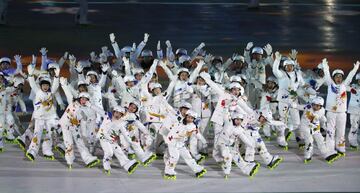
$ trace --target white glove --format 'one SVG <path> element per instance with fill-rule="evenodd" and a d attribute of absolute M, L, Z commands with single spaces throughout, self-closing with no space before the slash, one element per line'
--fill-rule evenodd
<path fill-rule="evenodd" d="M 142 40 L 146 43 L 147 43 L 149 36 L 148 32 L 147 34 L 146 32 L 144 35 L 144 40 Z"/>
<path fill-rule="evenodd" d="M 75 69 L 79 74 L 82 73 L 83 69 L 83 66 L 78 64 L 75 66 Z"/>
<path fill-rule="evenodd" d="M 112 73 L 112 77 L 116 77 L 114 78 L 118 77 L 118 72 L 116 70 L 112 70 L 111 75 Z"/>
<path fill-rule="evenodd" d="M 323 60 L 322 58 L 322 63 L 324 70 L 327 69 L 329 69 L 328 62 L 326 58 L 324 58 Z"/>
<path fill-rule="evenodd" d="M 35 65 L 36 65 L 37 57 L 34 55 L 32 55 L 32 64 Z"/>
<path fill-rule="evenodd" d="M 100 49 L 102 49 L 102 53 L 106 54 L 108 51 L 108 47 L 106 46 L 104 46 Z"/>
<path fill-rule="evenodd" d="M 290 53 L 289 52 L 289 57 L 294 60 L 296 60 L 297 56 L 298 53 L 296 49 L 292 49 Z"/>
<path fill-rule="evenodd" d="M 94 62 L 98 61 L 97 60 L 97 57 L 95 52 L 93 50 L 90 54 L 90 60 Z"/>
<path fill-rule="evenodd" d="M 107 63 L 105 63 L 101 65 L 101 69 L 104 74 L 107 72 L 110 67 L 111 66 Z"/>
<path fill-rule="evenodd" d="M 21 61 L 21 55 L 15 55 L 14 58 L 16 62 L 16 63 L 20 63 Z"/>
<path fill-rule="evenodd" d="M 270 56 L 272 53 L 272 47 L 269 43 L 265 46 L 263 47 L 265 48 L 263 48 L 268 56 Z"/>
<path fill-rule="evenodd" d="M 239 60 L 243 62 L 244 62 L 244 57 L 236 53 L 235 52 L 232 56 L 232 60 L 235 61 L 235 60 Z"/>
<path fill-rule="evenodd" d="M 196 48 L 200 50 L 201 49 L 204 47 L 205 47 L 205 43 L 201 42 L 203 43 L 199 43 L 201 44 Z"/>
<path fill-rule="evenodd" d="M 247 42 L 246 50 L 250 50 L 253 46 L 253 42 L 249 42 L 248 44 Z"/>
<path fill-rule="evenodd" d="M 69 53 L 66 51 L 63 56 L 63 59 L 65 60 L 69 59 L 68 58 Z"/>
<path fill-rule="evenodd" d="M 202 67 L 205 63 L 204 60 L 200 60 L 197 62 L 197 66 L 201 65 Z"/>
<path fill-rule="evenodd" d="M 113 33 L 109 34 L 109 35 L 111 43 L 115 43 L 115 37 L 114 33 Z"/>
<path fill-rule="evenodd" d="M 136 48 L 136 43 L 133 43 L 132 48 L 132 50 L 130 51 L 135 52 Z"/>
<path fill-rule="evenodd" d="M 64 77 L 60 77 L 60 81 L 59 79 L 61 85 L 64 86 L 68 84 L 67 80 L 68 79 Z"/>
<path fill-rule="evenodd" d="M 35 66 L 31 64 L 27 66 L 28 73 L 31 77 L 32 76 L 35 70 Z"/>
<path fill-rule="evenodd" d="M 161 50 L 161 46 L 160 41 L 158 41 L 157 46 L 157 50 Z"/>
<path fill-rule="evenodd" d="M 48 50 L 44 47 L 43 46 L 40 50 L 40 53 L 44 56 L 47 54 Z"/>
<path fill-rule="evenodd" d="M 57 78 L 60 74 L 60 68 L 55 68 L 54 73 L 55 71 L 55 75 Z"/>
<path fill-rule="evenodd" d="M 354 68 L 358 69 L 360 64 L 359 60 L 358 62 L 357 60 L 355 64 L 354 62 Z"/>
<path fill-rule="evenodd" d="M 107 63 L 107 55 L 105 53 L 101 53 L 99 56 L 99 62 L 102 64 Z"/>
<path fill-rule="evenodd" d="M 213 56 L 211 54 L 207 54 L 204 59 L 205 63 L 210 64 L 211 60 L 212 62 Z"/>
<path fill-rule="evenodd" d="M 168 59 L 171 63 L 172 62 L 175 60 L 175 55 L 172 53 L 170 53 L 169 57 L 168 55 Z"/>
<path fill-rule="evenodd" d="M 171 47 L 171 44 L 169 40 L 165 40 L 167 41 L 165 43 L 168 48 Z"/>
<path fill-rule="evenodd" d="M 75 65 L 76 61 L 76 60 L 75 56 L 70 54 L 69 57 L 70 64 Z"/>
<path fill-rule="evenodd" d="M 281 60 L 282 55 L 277 51 L 275 53 L 275 59 Z"/>

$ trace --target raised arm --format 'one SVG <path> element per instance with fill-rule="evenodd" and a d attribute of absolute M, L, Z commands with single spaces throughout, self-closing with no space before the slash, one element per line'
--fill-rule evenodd
<path fill-rule="evenodd" d="M 360 63 L 358 60 L 355 64 L 354 62 L 354 66 L 353 68 L 349 73 L 347 77 L 344 82 L 344 83 L 346 86 L 350 85 L 351 82 L 353 78 L 356 74 L 359 67 Z"/>
<path fill-rule="evenodd" d="M 59 68 L 62 68 L 63 65 L 67 59 L 69 54 L 68 52 L 65 52 L 63 56 L 59 59 L 58 64 L 59 64 Z"/>
<path fill-rule="evenodd" d="M 55 70 L 55 76 L 52 83 L 51 88 L 51 93 L 54 94 L 56 93 L 59 86 L 59 78 L 60 70 L 61 69 L 57 68 Z"/>
<path fill-rule="evenodd" d="M 48 50 L 44 47 L 40 49 L 40 53 L 42 54 L 41 69 L 43 71 L 47 70 L 47 54 Z"/>
<path fill-rule="evenodd" d="M 267 55 L 267 57 L 265 59 L 265 64 L 267 64 L 271 66 L 271 68 L 274 62 L 272 50 L 272 46 L 268 43 L 269 44 L 265 45 L 263 49 L 264 49 Z"/>
<path fill-rule="evenodd" d="M 165 57 L 163 57 L 163 52 L 161 48 L 161 44 L 159 40 L 157 46 L 157 57 L 160 61 L 161 60 Z"/>
<path fill-rule="evenodd" d="M 130 60 L 131 59 L 127 58 L 125 56 L 121 58 L 123 59 L 122 60 L 125 68 L 125 75 L 132 75 L 131 71 L 132 69 L 131 70 Z"/>
<path fill-rule="evenodd" d="M 202 66 L 206 63 L 202 60 L 198 61 L 200 62 L 197 62 L 197 66 L 191 74 L 189 78 L 189 82 L 193 83 L 199 74 L 199 73 L 202 68 Z"/>
<path fill-rule="evenodd" d="M 40 89 L 38 85 L 36 84 L 33 73 L 34 73 L 35 70 L 35 66 L 33 64 L 29 64 L 27 68 L 29 76 L 28 77 L 28 81 L 31 88 L 35 93 L 39 91 Z"/>
<path fill-rule="evenodd" d="M 137 58 L 139 57 L 142 51 L 146 45 L 147 41 L 148 41 L 149 35 L 150 34 L 146 33 L 144 35 L 144 39 L 137 47 L 135 51 L 135 54 L 134 54 L 136 57 Z"/>
<path fill-rule="evenodd" d="M 115 54 L 115 56 L 119 59 L 123 58 L 122 57 L 122 54 L 118 45 L 116 41 L 115 42 L 115 37 L 114 33 L 112 33 L 109 35 L 110 37 L 111 44 L 114 50 Z"/>
<path fill-rule="evenodd" d="M 330 85 L 334 82 L 333 81 L 331 77 L 329 67 L 328 62 L 326 58 L 325 57 L 322 61 L 323 69 L 324 73 L 324 77 L 325 81 L 328 85 Z"/>
<path fill-rule="evenodd" d="M 120 89 L 121 90 L 126 89 L 126 85 L 123 79 L 120 75 L 118 75 L 117 71 L 113 70 L 112 73 L 112 75 L 116 82 L 117 82 Z"/>
<path fill-rule="evenodd" d="M 201 42 L 203 43 L 201 43 L 195 48 L 191 54 L 191 60 L 195 59 L 198 55 L 202 49 L 204 46 L 205 48 L 205 43 Z"/>
<path fill-rule="evenodd" d="M 205 81 L 213 90 L 215 93 L 219 95 L 219 96 L 224 94 L 225 92 L 225 90 L 218 86 L 215 82 L 211 80 L 211 78 L 209 74 L 205 72 L 201 72 L 203 73 L 200 73 L 200 75 Z"/>
<path fill-rule="evenodd" d="M 63 90 L 65 94 L 68 104 L 70 104 L 73 100 L 75 97 L 75 95 L 71 92 L 70 85 L 68 83 L 67 79 L 65 77 L 61 77 L 60 79 L 60 83 Z"/>
<path fill-rule="evenodd" d="M 14 58 L 17 65 L 16 70 L 17 74 L 18 73 L 22 72 L 22 66 L 21 59 L 21 55 L 15 55 Z"/>
<path fill-rule="evenodd" d="M 251 64 L 250 51 L 250 50 L 253 46 L 253 42 L 249 42 L 248 44 L 247 42 L 247 45 L 244 51 L 244 57 L 247 64 L 249 65 Z"/>
<path fill-rule="evenodd" d="M 275 54 L 275 59 L 274 63 L 272 67 L 272 69 L 274 76 L 278 78 L 279 79 L 281 79 L 283 76 L 283 74 L 279 69 L 281 58 L 281 54 L 277 51 Z"/>
<path fill-rule="evenodd" d="M 159 60 L 155 59 L 154 59 L 153 63 L 150 68 L 146 73 L 139 83 L 141 85 L 145 84 L 147 85 L 150 81 L 154 73 L 159 62 Z"/>
<path fill-rule="evenodd" d="M 165 40 L 167 41 L 165 43 L 167 47 L 166 50 L 166 57 L 169 61 L 173 61 L 174 54 L 172 50 L 172 46 L 169 40 Z"/>
<path fill-rule="evenodd" d="M 164 71 L 170 80 L 171 80 L 177 75 L 174 75 L 170 69 L 169 69 L 164 60 L 161 60 L 159 63 L 159 65 Z M 168 62 L 167 60 L 166 62 Z"/>
<path fill-rule="evenodd" d="M 110 68 L 110 67 L 109 63 L 104 63 L 106 64 L 102 64 L 101 67 L 102 72 L 99 82 L 99 84 L 101 87 L 102 88 L 105 86 L 107 77 L 107 73 Z"/>

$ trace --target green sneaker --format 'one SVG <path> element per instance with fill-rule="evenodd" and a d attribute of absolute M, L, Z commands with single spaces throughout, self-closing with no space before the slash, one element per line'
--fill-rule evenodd
<path fill-rule="evenodd" d="M 86 165 L 87 168 L 90 168 L 94 167 L 100 163 L 100 160 L 98 159 L 95 160 Z"/>
<path fill-rule="evenodd" d="M 136 162 L 132 165 L 129 167 L 128 171 L 128 175 L 131 175 L 133 172 L 134 174 L 134 172 L 137 168 L 140 163 L 138 161 Z"/>
<path fill-rule="evenodd" d="M 205 169 L 201 170 L 200 172 L 196 173 L 196 177 L 199 178 L 200 178 L 207 173 L 207 170 Z"/>

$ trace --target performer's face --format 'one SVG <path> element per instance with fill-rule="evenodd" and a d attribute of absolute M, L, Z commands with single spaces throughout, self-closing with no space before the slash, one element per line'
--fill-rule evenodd
<path fill-rule="evenodd" d="M 286 65 L 285 68 L 286 72 L 290 72 L 294 71 L 294 66 L 292 65 Z"/>
<path fill-rule="evenodd" d="M 260 116 L 259 118 L 259 122 L 262 124 L 265 124 L 267 121 L 264 116 Z"/>
<path fill-rule="evenodd" d="M 188 79 L 189 74 L 186 72 L 181 72 L 179 75 L 179 79 L 183 81 L 187 81 Z"/>
<path fill-rule="evenodd" d="M 41 90 L 45 92 L 49 91 L 50 87 L 50 85 L 46 83 L 42 83 L 44 84 L 41 84 Z"/>
<path fill-rule="evenodd" d="M 116 111 L 113 112 L 113 117 L 115 120 L 119 120 L 124 114 L 120 112 Z"/>
<path fill-rule="evenodd" d="M 237 126 L 241 125 L 242 121 L 242 119 L 238 118 L 234 119 L 233 118 L 233 122 L 235 126 Z"/>
<path fill-rule="evenodd" d="M 88 99 L 84 97 L 81 97 L 79 101 L 80 105 L 85 106 L 88 101 Z"/>
<path fill-rule="evenodd" d="M 343 80 L 343 75 L 341 74 L 335 74 L 333 79 L 335 80 L 333 81 L 337 84 L 341 84 Z"/>
<path fill-rule="evenodd" d="M 187 115 L 186 118 L 186 123 L 190 123 L 194 122 L 194 117 Z"/>
<path fill-rule="evenodd" d="M 323 107 L 321 105 L 317 104 L 312 104 L 312 107 L 314 111 L 318 111 Z"/>

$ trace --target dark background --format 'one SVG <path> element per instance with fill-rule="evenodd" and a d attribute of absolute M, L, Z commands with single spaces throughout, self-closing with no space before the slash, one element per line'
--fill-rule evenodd
<path fill-rule="evenodd" d="M 158 40 L 162 41 L 162 48 L 165 49 L 165 40 L 169 39 L 175 49 L 181 47 L 191 50 L 201 42 L 205 42 L 207 51 L 211 53 L 229 57 L 235 52 L 242 53 L 247 42 L 252 41 L 257 45 L 262 46 L 269 42 L 273 45 L 274 50 L 280 50 L 284 55 L 295 47 L 299 52 L 299 59 L 302 66 L 308 68 L 318 64 L 323 57 L 328 57 L 331 68 L 337 66 L 349 71 L 355 60 L 359 60 L 360 3 L 356 0 L 313 0 L 309 1 L 293 0 L 262 0 L 261 8 L 255 12 L 247 9 L 248 0 L 234 1 L 200 0 L 172 1 L 158 0 L 154 1 L 146 0 L 123 1 L 111 0 L 89 0 L 89 19 L 93 24 L 86 27 L 75 26 L 74 21 L 74 15 L 77 5 L 72 1 L 30 1 L 11 0 L 9 4 L 8 18 L 9 25 L 0 27 L 0 56 L 12 56 L 20 53 L 24 58 L 34 53 L 39 54 L 38 50 L 43 46 L 48 47 L 50 57 L 60 57 L 66 51 L 73 53 L 79 59 L 88 57 L 88 53 L 92 51 L 100 52 L 101 46 L 106 45 L 111 48 L 108 34 L 114 32 L 120 47 L 130 45 L 134 42 L 139 43 L 143 38 L 143 33 L 148 32 L 150 36 L 147 48 L 154 51 Z"/>

